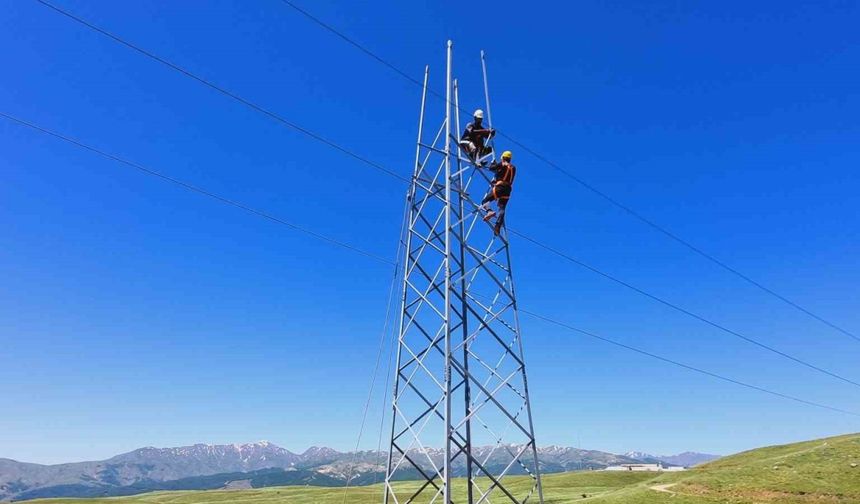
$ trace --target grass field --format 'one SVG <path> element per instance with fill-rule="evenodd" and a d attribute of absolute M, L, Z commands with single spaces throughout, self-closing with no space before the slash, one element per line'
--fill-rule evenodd
<path fill-rule="evenodd" d="M 860 504 L 860 433 L 788 445 L 763 448 L 730 456 L 683 473 L 665 473 L 584 472 L 547 475 L 544 479 L 545 504 L 584 502 L 592 504 L 707 504 L 781 503 L 790 504 L 815 503 Z M 211 504 L 225 503 L 248 504 L 343 504 L 345 490 L 336 488 L 294 487 L 274 487 L 261 489 L 227 491 L 163 492 L 107 499 L 49 499 L 29 502 L 44 504 Z M 349 504 L 380 504 L 382 491 L 380 485 L 349 489 L 345 502 Z M 531 482 L 528 478 L 511 479 L 512 484 L 528 487 Z"/>

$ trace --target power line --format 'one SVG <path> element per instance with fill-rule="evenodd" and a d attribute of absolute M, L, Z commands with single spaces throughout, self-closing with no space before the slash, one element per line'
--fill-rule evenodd
<path fill-rule="evenodd" d="M 759 289 L 833 329 L 860 342 L 860 337 L 812 312 L 797 303 L 778 293 L 724 262 L 640 213 L 557 164 L 550 159 L 498 129 L 496 133 L 583 187 L 636 219 L 697 254 Z M 343 40 L 412 83 L 423 87 L 423 83 L 340 31 L 289 0 L 280 0 L 285 4 L 289 6 L 310 20 Z M 446 97 L 428 88 L 430 94 L 445 101 Z M 461 108 L 463 112 L 469 113 Z"/>
<path fill-rule="evenodd" d="M 383 263 L 394 265 L 392 261 L 381 256 L 311 230 L 236 201 L 232 200 L 196 186 L 164 174 L 79 141 L 72 138 L 0 111 L 0 116 L 18 124 L 46 134 L 104 157 L 135 169 L 145 174 L 156 177 L 188 190 L 198 193 L 220 202 L 240 209 L 244 211 L 264 218 L 333 245 L 356 252 Z"/>
<path fill-rule="evenodd" d="M 509 228 L 508 231 L 562 258 L 624 287 L 660 303 L 672 309 L 761 348 L 814 370 L 855 386 L 860 387 L 860 383 L 854 381 L 793 356 L 752 338 L 735 331 L 655 295 L 602 271 L 550 246 L 540 242 L 517 231 Z"/>
<path fill-rule="evenodd" d="M 379 427 L 377 448 L 376 450 L 378 454 L 382 455 L 382 443 L 384 434 L 384 428 L 387 418 L 387 412 L 390 398 L 386 395 L 392 375 L 392 368 L 394 364 L 395 347 L 398 337 L 399 328 L 392 324 L 392 328 L 390 336 L 388 362 L 385 377 L 385 383 L 383 387 L 382 402 L 382 409 L 383 413 L 380 418 L 380 423 Z M 378 477 L 374 477 L 374 484 L 378 483 Z M 379 463 L 382 464 L 382 458 L 380 455 Z"/>
<path fill-rule="evenodd" d="M 281 0 L 286 4 L 302 14 L 318 25 L 329 31 L 343 40 L 353 46 L 381 64 L 408 80 L 419 86 L 423 87 L 423 83 L 414 78 L 387 61 L 336 29 L 289 0 Z M 428 89 L 428 91 L 444 100 L 444 96 L 437 94 L 434 90 Z"/>
<path fill-rule="evenodd" d="M 159 56 L 152 53 L 119 37 L 85 20 L 44 0 L 34 0 L 37 2 L 143 55 L 172 69 L 244 105 L 281 123 L 313 139 L 339 151 L 365 164 L 407 183 L 411 181 L 399 174 L 386 168 L 381 165 L 361 156 L 350 150 L 329 140 L 322 136 L 244 98 Z"/>
<path fill-rule="evenodd" d="M 737 380 L 712 372 L 658 355 L 599 335 L 533 312 L 520 308 L 521 312 L 535 318 L 579 333 L 615 346 L 623 348 L 685 369 L 730 383 L 800 403 L 859 417 L 860 413 L 846 410 L 810 401 L 764 388 Z"/>
<path fill-rule="evenodd" d="M 324 138 L 232 92 L 213 84 L 208 80 L 164 59 L 78 17 L 59 8 L 43 0 L 35 0 L 79 23 L 143 55 L 203 84 L 236 101 L 283 124 L 295 129 L 384 173 L 405 182 L 410 182 L 407 178 L 332 141 Z M 809 368 L 850 384 L 860 387 L 860 383 L 851 380 L 807 362 L 710 321 L 705 318 L 637 288 L 601 271 L 522 234 L 509 229 L 509 231 L 526 239 L 575 263 L 663 304 L 755 345 Z"/>
<path fill-rule="evenodd" d="M 352 461 L 344 489 L 342 504 L 346 504 L 349 489 L 354 476 L 361 443 L 364 433 L 368 415 L 374 392 L 380 366 L 386 345 L 387 334 L 394 304 L 393 302 L 395 289 L 399 275 L 399 268 L 401 257 L 401 244 L 406 226 L 406 213 L 404 212 L 399 235 L 392 276 L 388 291 L 384 321 L 380 337 L 379 346 L 374 367 L 372 372 L 368 395 L 365 403 Z"/>
<path fill-rule="evenodd" d="M 304 229 L 270 215 L 201 189 L 195 186 L 164 175 L 115 155 L 105 152 L 63 135 L 7 114 L 0 112 L 0 116 L 24 126 L 48 135 L 117 162 L 126 165 L 163 180 L 179 186 L 187 190 L 206 195 L 222 203 L 244 210 L 266 219 L 274 221 L 305 233 L 320 240 L 338 245 L 353 252 L 396 266 L 396 263 L 380 257 L 354 246 L 334 240 L 318 233 Z M 857 413 L 817 403 L 742 382 L 700 369 L 624 344 L 597 335 L 554 320 L 536 313 L 518 308 L 523 313 L 587 335 L 608 343 L 625 348 L 650 357 L 735 384 L 797 402 L 846 414 L 858 416 Z"/>
<path fill-rule="evenodd" d="M 389 396 L 386 395 L 389 388 L 389 384 L 393 374 L 392 370 L 394 363 L 395 350 L 400 330 L 398 323 L 392 323 L 391 326 L 388 358 L 384 385 L 382 389 L 382 406 L 381 410 L 383 413 L 380 417 L 377 446 L 376 451 L 378 464 L 382 465 L 382 446 L 384 427 L 388 417 L 387 413 L 389 402 Z M 408 253 L 406 250 L 406 240 L 405 236 L 407 231 L 408 213 L 408 209 L 411 204 L 407 196 L 404 205 L 400 236 L 399 236 L 398 264 L 401 260 L 405 260 Z M 374 484 L 378 483 L 379 472 L 375 471 Z M 394 412 L 392 407 L 392 421 L 394 418 Z M 401 248 L 403 252 L 402 257 L 400 254 Z"/>

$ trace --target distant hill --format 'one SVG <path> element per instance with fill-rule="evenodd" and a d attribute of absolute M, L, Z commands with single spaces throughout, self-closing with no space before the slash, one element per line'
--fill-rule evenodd
<path fill-rule="evenodd" d="M 127 495 L 157 490 L 184 489 L 213 489 L 227 486 L 240 480 L 242 486 L 261 487 L 276 485 L 309 484 L 324 486 L 344 485 L 351 474 L 355 485 L 370 484 L 382 479 L 384 455 L 376 452 L 343 453 L 329 448 L 313 447 L 299 454 L 265 441 L 251 444 L 217 445 L 200 444 L 174 448 L 142 448 L 101 461 L 51 465 L 31 464 L 0 458 L 0 500 L 20 500 L 44 497 L 85 497 Z M 634 458 L 593 450 L 583 450 L 567 447 L 552 446 L 538 449 L 543 472 L 550 473 L 586 469 L 599 469 L 610 465 L 638 462 Z M 477 456 L 482 459 L 490 455 L 486 466 L 491 469 L 507 467 L 509 461 L 502 449 L 490 454 L 492 448 L 477 448 Z M 441 462 L 442 451 L 433 451 L 430 458 Z M 464 474 L 464 468 L 459 466 L 454 468 L 455 476 Z"/>
<path fill-rule="evenodd" d="M 664 456 L 658 456 L 659 460 L 671 465 L 687 467 L 692 467 L 721 458 L 720 455 L 709 454 L 694 452 L 684 452 L 676 455 Z"/>
<path fill-rule="evenodd" d="M 719 455 L 708 454 L 695 452 L 685 452 L 675 455 L 654 455 L 636 451 L 625 453 L 625 456 L 649 463 L 662 463 L 666 465 L 672 466 L 691 467 L 720 458 Z"/>

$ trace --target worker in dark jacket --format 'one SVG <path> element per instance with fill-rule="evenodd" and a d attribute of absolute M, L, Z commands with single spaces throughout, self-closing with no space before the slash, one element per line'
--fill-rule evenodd
<path fill-rule="evenodd" d="M 498 235 L 502 226 L 504 225 L 506 208 L 512 191 L 512 187 L 516 174 L 516 167 L 511 163 L 512 155 L 511 151 L 505 151 L 502 155 L 502 161 L 491 164 L 487 169 L 493 172 L 494 177 L 491 183 L 491 187 L 481 203 L 481 209 L 487 213 L 484 217 L 484 221 L 489 222 L 497 213 L 489 208 L 489 204 L 493 201 L 497 201 L 498 213 L 498 217 L 494 229 L 494 233 Z"/>
<path fill-rule="evenodd" d="M 483 118 L 483 111 L 479 109 L 473 113 L 473 121 L 467 125 L 460 139 L 459 144 L 461 147 L 469 156 L 473 161 L 477 161 L 483 156 L 491 152 L 491 148 L 485 146 L 485 141 L 495 135 L 495 129 L 485 129 L 482 124 Z"/>

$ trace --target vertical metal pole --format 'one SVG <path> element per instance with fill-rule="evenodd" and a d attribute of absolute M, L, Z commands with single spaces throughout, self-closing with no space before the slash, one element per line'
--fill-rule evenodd
<path fill-rule="evenodd" d="M 492 128 L 492 119 L 490 103 L 488 87 L 488 81 L 486 63 L 485 57 L 485 53 L 482 49 L 481 54 L 481 58 L 483 77 L 485 96 L 485 100 L 487 112 L 488 126 L 490 128 Z"/>
<path fill-rule="evenodd" d="M 468 326 L 468 308 L 465 257 L 465 242 L 466 238 L 465 221 L 465 200 L 462 168 L 458 149 L 457 161 L 459 213 L 458 217 L 459 225 L 458 231 L 460 271 L 461 280 L 460 285 L 463 343 L 464 394 L 466 427 L 466 471 L 467 493 L 467 504 L 473 504 L 474 500 L 472 479 L 473 479 L 471 415 L 471 388 L 469 367 Z M 456 132 L 460 133 L 459 108 L 459 94 L 458 81 L 454 80 L 454 109 Z"/>
<path fill-rule="evenodd" d="M 414 176 L 417 177 L 421 162 L 420 158 L 422 135 L 423 137 L 423 125 L 424 121 L 426 100 L 429 72 L 429 65 L 425 65 L 425 70 L 421 103 L 421 107 L 419 116 L 418 135 L 416 145 L 415 170 Z M 412 182 L 414 183 L 414 177 Z"/>
<path fill-rule="evenodd" d="M 452 500 L 451 483 L 451 469 L 452 406 L 451 339 L 451 277 L 451 146 L 451 107 L 453 42 L 449 39 L 447 47 L 446 103 L 445 136 L 445 206 L 445 291 L 444 295 L 445 311 L 445 320 L 444 324 L 445 336 L 445 405 L 444 486 L 443 504 L 451 504 Z"/>
<path fill-rule="evenodd" d="M 404 269 L 403 278 L 407 277 L 409 266 L 409 257 L 411 253 L 411 248 L 413 220 L 412 216 L 415 192 L 415 181 L 421 168 L 420 149 L 420 144 L 423 134 L 423 128 L 429 73 L 429 65 L 426 65 L 425 70 L 417 137 L 415 164 L 412 180 L 407 194 L 406 231 L 406 239 L 404 245 L 403 265 Z M 390 438 L 392 443 L 389 447 L 389 451 L 386 472 L 384 499 L 384 504 L 388 504 L 390 495 L 390 483 L 393 454 L 393 440 L 395 432 L 397 417 L 397 397 L 399 393 L 399 383 L 398 376 L 400 371 L 402 352 L 402 344 L 407 287 L 404 280 L 401 296 L 401 308 L 398 332 L 398 348 L 397 352 L 392 402 L 391 434 Z"/>

